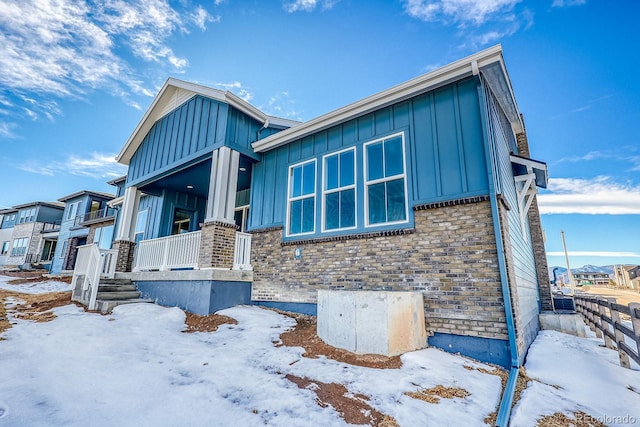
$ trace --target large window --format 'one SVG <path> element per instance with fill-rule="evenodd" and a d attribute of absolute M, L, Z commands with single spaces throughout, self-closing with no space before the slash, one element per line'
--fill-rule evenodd
<path fill-rule="evenodd" d="M 136 222 L 135 233 L 134 239 L 135 243 L 139 243 L 143 238 L 146 230 L 148 218 L 148 210 L 138 211 Z"/>
<path fill-rule="evenodd" d="M 79 204 L 80 206 L 80 200 L 69 205 L 65 218 L 66 220 L 70 220 L 75 218 L 78 212 Z"/>
<path fill-rule="evenodd" d="M 24 223 L 33 222 L 35 219 L 36 211 L 36 208 L 20 211 L 18 223 L 20 224 Z"/>
<path fill-rule="evenodd" d="M 114 231 L 114 225 L 107 225 L 109 226 L 100 227 L 96 229 L 94 237 L 93 243 L 97 244 L 100 249 L 110 249 Z"/>
<path fill-rule="evenodd" d="M 352 228 L 356 226 L 356 197 L 355 174 L 355 148 L 329 155 L 323 157 L 323 230 L 332 230 Z"/>
<path fill-rule="evenodd" d="M 310 233 L 315 232 L 315 202 L 316 180 L 316 161 L 313 160 L 289 167 L 288 194 L 288 225 L 287 234 L 292 235 Z"/>
<path fill-rule="evenodd" d="M 408 217 L 405 178 L 404 141 L 403 133 L 380 140 L 371 142 L 364 145 L 365 183 L 365 221 L 367 226 L 372 225 L 406 222 Z"/>
<path fill-rule="evenodd" d="M 29 239 L 27 238 L 18 238 L 20 239 L 15 239 L 13 242 L 13 248 L 12 246 L 11 256 L 21 256 L 25 255 L 26 252 Z"/>

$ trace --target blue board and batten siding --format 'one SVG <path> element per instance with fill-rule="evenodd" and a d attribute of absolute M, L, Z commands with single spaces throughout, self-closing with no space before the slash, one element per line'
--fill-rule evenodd
<path fill-rule="evenodd" d="M 157 121 L 151 128 L 130 160 L 127 185 L 142 185 L 167 175 L 179 169 L 206 159 L 214 149 L 224 145 L 228 146 L 257 160 L 258 156 L 254 154 L 250 147 L 251 143 L 256 141 L 263 124 L 247 116 L 243 113 L 225 103 L 198 95 L 193 97 L 177 108 Z"/>
<path fill-rule="evenodd" d="M 494 153 L 496 187 L 511 209 L 507 213 L 507 224 L 502 225 L 507 227 L 510 241 L 512 259 L 507 261 L 512 263 L 517 293 L 517 298 L 512 302 L 518 309 L 519 333 L 524 341 L 524 348 L 528 349 L 535 338 L 539 329 L 539 319 L 540 301 L 534 255 L 528 219 L 525 215 L 524 232 L 519 208 L 516 189 L 510 157 L 511 152 L 518 153 L 517 144 L 509 123 L 494 97 L 489 92 L 485 91 L 491 132 L 492 146 Z M 521 363 L 526 354 L 520 354 Z"/>
<path fill-rule="evenodd" d="M 345 148 L 356 147 L 356 158 L 357 206 L 364 206 L 364 197 L 362 173 L 363 167 L 363 144 L 387 136 L 403 133 L 405 142 L 406 172 L 409 206 L 488 194 L 488 187 L 481 119 L 479 107 L 476 79 L 467 79 L 362 116 L 264 153 L 261 161 L 254 166 L 252 181 L 251 207 L 249 228 L 254 230 L 284 225 L 286 214 L 288 166 L 314 158 L 317 162 L 317 177 L 321 176 L 322 156 Z M 319 226 L 321 218 L 320 197 L 316 197 L 316 235 L 324 235 Z M 349 232 L 354 233 L 370 230 L 364 228 L 364 209 L 358 209 L 357 229 Z M 320 179 L 316 179 L 316 195 L 322 194 Z M 413 226 L 412 214 L 405 226 Z"/>

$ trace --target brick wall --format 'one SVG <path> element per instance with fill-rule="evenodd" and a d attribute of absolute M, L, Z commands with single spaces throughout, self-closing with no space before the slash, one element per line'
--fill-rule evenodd
<path fill-rule="evenodd" d="M 415 212 L 415 228 L 410 230 L 364 234 L 346 237 L 319 239 L 295 243 L 282 243 L 282 228 L 253 232 L 251 261 L 254 268 L 253 300 L 316 303 L 317 289 L 413 290 L 423 291 L 427 326 L 428 331 L 490 338 L 507 339 L 507 335 L 491 209 L 487 198 L 476 198 L 416 207 Z M 301 259 L 295 259 L 295 249 L 302 249 Z"/>
<path fill-rule="evenodd" d="M 131 272 L 132 270 L 133 261 L 135 245 L 135 242 L 124 240 L 118 240 L 113 242 L 112 248 L 118 250 L 118 254 L 116 264 L 116 272 Z"/>
<path fill-rule="evenodd" d="M 201 224 L 201 239 L 198 264 L 199 268 L 222 268 L 231 269 L 233 266 L 235 243 L 236 225 L 217 221 L 210 222 Z"/>

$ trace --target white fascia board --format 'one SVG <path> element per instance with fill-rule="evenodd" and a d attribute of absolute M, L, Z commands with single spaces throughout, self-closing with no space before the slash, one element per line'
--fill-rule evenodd
<path fill-rule="evenodd" d="M 480 70 L 485 66 L 498 62 L 503 62 L 501 45 L 496 45 L 465 58 L 391 88 L 384 91 L 338 109 L 292 128 L 285 130 L 252 144 L 254 151 L 259 152 L 267 151 L 308 135 L 320 131 L 337 124 L 409 98 L 428 91 L 453 81 L 472 75 L 477 66 Z"/>
<path fill-rule="evenodd" d="M 226 103 L 251 117 L 256 120 L 264 124 L 267 120 L 268 116 L 241 98 L 231 92 L 227 91 L 223 94 L 225 94 L 225 99 Z"/>

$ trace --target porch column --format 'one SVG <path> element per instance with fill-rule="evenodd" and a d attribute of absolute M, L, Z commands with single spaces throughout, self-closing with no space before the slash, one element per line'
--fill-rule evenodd
<path fill-rule="evenodd" d="M 204 223 L 201 226 L 201 239 L 199 259 L 199 267 L 203 269 L 210 268 L 219 268 L 232 269 L 233 261 L 235 246 L 235 234 L 237 229 L 234 218 L 234 214 L 240 153 L 224 146 L 213 151 L 208 197 Z"/>
<path fill-rule="evenodd" d="M 115 240 L 112 248 L 118 250 L 118 254 L 116 264 L 116 271 L 123 272 L 130 272 L 132 269 L 134 249 L 135 245 L 134 236 L 141 192 L 134 185 L 125 189 L 125 193 L 123 198 L 123 202 L 118 219 L 118 227 Z"/>

